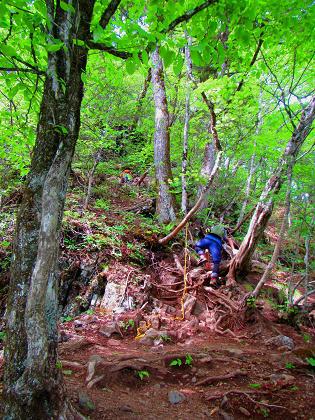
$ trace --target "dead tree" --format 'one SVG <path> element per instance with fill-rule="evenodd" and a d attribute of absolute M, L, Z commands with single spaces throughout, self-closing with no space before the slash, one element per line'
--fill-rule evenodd
<path fill-rule="evenodd" d="M 287 169 L 290 159 L 295 158 L 308 134 L 311 132 L 311 126 L 315 116 L 315 97 L 312 97 L 307 107 L 303 109 L 299 123 L 295 128 L 290 139 L 287 144 L 282 156 L 277 166 L 272 175 L 268 180 L 257 205 L 249 226 L 248 231 L 241 245 L 238 254 L 231 260 L 228 276 L 228 285 L 235 284 L 236 274 L 241 272 L 246 273 L 250 267 L 251 259 L 258 242 L 262 235 L 272 213 L 274 202 L 274 196 L 279 190 L 283 182 L 283 175 Z"/>
<path fill-rule="evenodd" d="M 292 157 L 289 161 L 288 166 L 287 174 L 288 178 L 286 195 L 285 204 L 285 208 L 282 222 L 277 241 L 274 250 L 272 257 L 263 274 L 263 275 L 252 293 L 252 296 L 257 297 L 260 291 L 264 285 L 268 280 L 273 269 L 279 257 L 284 238 L 286 227 L 287 229 L 288 218 L 290 210 L 291 198 L 292 177 L 293 167 L 295 162 Z"/>

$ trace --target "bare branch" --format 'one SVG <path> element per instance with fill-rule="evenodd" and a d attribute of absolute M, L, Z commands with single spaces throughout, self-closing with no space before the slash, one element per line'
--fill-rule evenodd
<path fill-rule="evenodd" d="M 132 54 L 128 52 L 124 51 L 120 51 L 111 46 L 106 45 L 106 44 L 94 42 L 90 40 L 87 40 L 86 42 L 87 46 L 91 49 L 95 49 L 99 50 L 104 51 L 112 55 L 123 59 L 127 59 L 132 57 Z"/>
<path fill-rule="evenodd" d="M 163 30 L 162 29 L 162 33 L 166 33 L 172 31 L 177 26 L 181 23 L 185 22 L 189 20 L 195 15 L 201 11 L 214 4 L 217 3 L 217 0 L 208 0 L 203 3 L 195 8 L 189 11 L 185 12 L 185 13 L 174 20 L 168 25 L 168 27 Z"/>
<path fill-rule="evenodd" d="M 110 20 L 116 11 L 121 1 L 122 0 L 111 0 L 111 1 L 104 12 L 100 20 L 100 26 L 104 29 L 106 28 Z"/>
<path fill-rule="evenodd" d="M 0 71 L 13 72 L 30 73 L 32 73 L 40 75 L 45 75 L 45 72 L 42 71 L 38 69 L 27 68 L 9 67 L 0 67 Z"/>

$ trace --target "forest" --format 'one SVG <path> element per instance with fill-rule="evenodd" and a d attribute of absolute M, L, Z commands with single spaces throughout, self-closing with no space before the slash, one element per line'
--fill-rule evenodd
<path fill-rule="evenodd" d="M 149 419 L 264 419 L 312 419 L 315 415 L 314 381 L 315 377 L 314 146 L 315 95 L 314 90 L 314 41 L 315 5 L 310 0 L 132 0 L 0 0 L 0 416 L 7 420 L 144 418 Z"/>

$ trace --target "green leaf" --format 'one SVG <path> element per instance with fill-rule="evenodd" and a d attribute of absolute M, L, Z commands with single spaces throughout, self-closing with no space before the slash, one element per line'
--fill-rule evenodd
<path fill-rule="evenodd" d="M 73 371 L 71 370 L 63 370 L 63 374 L 68 376 L 72 375 Z"/>
<path fill-rule="evenodd" d="M 125 65 L 126 63 L 126 69 L 127 73 L 131 75 L 132 74 L 135 72 L 136 68 L 136 64 L 133 59 L 127 59 Z"/>
<path fill-rule="evenodd" d="M 61 0 L 60 3 L 60 7 L 65 11 L 72 12 L 70 13 L 75 13 L 75 10 L 73 6 L 72 5 Z"/>
<path fill-rule="evenodd" d="M 55 52 L 59 50 L 63 47 L 64 43 L 62 42 L 58 42 L 60 43 L 51 44 L 47 44 L 45 47 L 45 49 L 49 52 Z"/>
<path fill-rule="evenodd" d="M 16 50 L 12 47 L 8 45 L 4 45 L 4 44 L 0 46 L 0 49 L 3 54 L 9 56 L 13 56 L 17 55 L 17 54 Z"/>
<path fill-rule="evenodd" d="M 176 60 L 173 65 L 173 70 L 176 76 L 178 76 L 181 72 L 183 67 L 184 61 L 182 56 L 180 55 L 179 54 L 176 58 Z"/>
<path fill-rule="evenodd" d="M 16 84 L 9 92 L 8 95 L 9 99 L 13 99 L 14 97 L 17 93 L 23 84 L 21 83 Z"/>

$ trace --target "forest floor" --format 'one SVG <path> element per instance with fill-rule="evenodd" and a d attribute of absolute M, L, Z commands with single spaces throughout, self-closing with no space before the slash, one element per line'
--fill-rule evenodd
<path fill-rule="evenodd" d="M 314 326 L 312 320 L 294 327 L 288 324 L 295 316 L 285 310 L 279 291 L 286 281 L 288 273 L 275 273 L 276 282 L 270 283 L 262 298 L 245 308 L 241 298 L 259 281 L 260 273 L 252 273 L 234 289 L 228 289 L 223 283 L 217 288 L 207 287 L 209 272 L 202 267 L 197 267 L 193 252 L 188 253 L 185 265 L 184 237 L 182 233 L 168 249 L 157 246 L 157 237 L 168 233 L 173 225 L 165 226 L 163 233 L 152 216 L 153 206 L 147 187 L 121 186 L 115 177 L 105 180 L 100 176 L 96 182 L 88 209 L 82 211 L 82 191 L 78 186 L 80 180 L 74 179 L 68 197 L 64 220 L 60 262 L 61 266 L 60 302 L 62 315 L 60 324 L 59 365 L 63 372 L 69 396 L 77 410 L 90 419 L 144 418 L 153 419 L 201 419 L 205 418 L 224 419 L 266 418 L 279 419 L 315 419 L 314 369 L 311 365 L 315 354 Z M 13 227 L 7 211 L 4 241 L 8 243 L 12 240 Z M 4 291 L 8 280 L 7 270 L 0 271 L 0 281 Z M 187 288 L 183 287 L 183 270 L 187 270 Z M 190 243 L 194 239 L 195 231 L 190 227 Z M 4 262 L 9 256 L 2 250 Z M 6 293 L 1 293 L 2 303 Z"/>
<path fill-rule="evenodd" d="M 248 418 L 259 419 L 268 417 L 274 419 L 315 419 L 314 373 L 305 362 L 305 358 L 314 354 L 314 346 L 308 343 L 291 327 L 284 325 L 276 325 L 277 333 L 265 327 L 254 325 L 243 329 L 242 334 L 250 336 L 260 331 L 255 338 L 234 339 L 200 332 L 181 342 L 153 344 L 142 344 L 131 335 L 109 338 L 103 337 L 101 325 L 106 323 L 104 315 L 97 313 L 62 324 L 62 330 L 73 337 L 68 341 L 60 344 L 60 357 L 65 376 L 68 392 L 76 408 L 91 419 L 143 418 L 148 419 L 202 419 L 206 418 L 243 419 Z M 279 333 L 294 339 L 294 349 L 292 350 L 278 344 L 268 345 L 269 338 Z M 182 321 L 177 320 L 179 330 Z"/>

